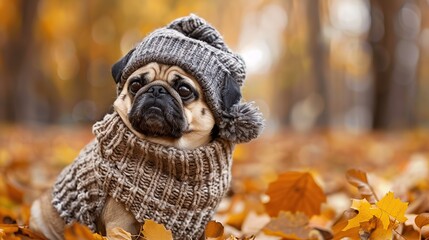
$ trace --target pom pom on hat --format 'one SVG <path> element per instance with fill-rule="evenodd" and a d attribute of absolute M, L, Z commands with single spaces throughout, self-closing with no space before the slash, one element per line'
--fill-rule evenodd
<path fill-rule="evenodd" d="M 248 142 L 253 139 L 259 136 L 262 131 L 264 127 L 264 119 L 261 113 L 258 108 L 254 106 L 254 102 L 248 102 L 246 103 L 239 103 L 232 106 L 229 110 L 229 112 L 224 112 L 223 117 L 219 125 L 219 136 L 224 139 L 228 140 L 235 143 L 241 143 Z"/>

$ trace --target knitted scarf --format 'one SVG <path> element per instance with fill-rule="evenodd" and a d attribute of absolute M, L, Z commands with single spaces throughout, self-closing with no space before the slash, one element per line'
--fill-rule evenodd
<path fill-rule="evenodd" d="M 96 221 L 102 211 L 108 195 L 123 204 L 127 210 L 133 214 L 138 222 L 143 223 L 146 218 L 164 224 L 166 228 L 171 230 L 175 239 L 198 239 L 202 234 L 208 221 L 212 218 L 214 212 L 229 186 L 233 144 L 224 140 L 218 139 L 204 146 L 191 150 L 182 150 L 172 147 L 167 147 L 140 139 L 131 132 L 122 121 L 117 112 L 105 116 L 103 120 L 94 124 L 93 129 L 96 138 L 83 149 L 73 163 L 64 169 L 59 176 L 53 188 L 53 198 L 52 203 L 67 224 L 76 221 L 88 226 L 92 231 L 96 231 Z"/>

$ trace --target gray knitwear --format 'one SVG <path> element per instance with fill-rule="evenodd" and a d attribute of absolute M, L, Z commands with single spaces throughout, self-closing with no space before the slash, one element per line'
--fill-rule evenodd
<path fill-rule="evenodd" d="M 216 123 L 219 128 L 219 137 L 235 143 L 247 142 L 257 137 L 261 132 L 264 126 L 264 119 L 258 108 L 252 103 L 240 102 L 240 99 L 231 106 L 225 103 L 225 95 L 229 93 L 223 90 L 232 85 L 239 91 L 243 84 L 246 76 L 245 63 L 241 56 L 231 51 L 225 43 L 220 33 L 203 19 L 192 14 L 189 16 L 177 19 L 164 27 L 156 30 L 144 38 L 130 53 L 129 59 L 118 80 L 119 92 L 130 75 L 139 68 L 151 62 L 178 66 L 196 78 L 202 88 L 206 102 L 214 115 Z"/>
<path fill-rule="evenodd" d="M 108 196 L 123 204 L 127 210 L 133 214 L 138 222 L 143 223 L 145 219 L 151 219 L 162 224 L 173 233 L 174 239 L 198 239 L 202 234 L 207 223 L 212 217 L 216 208 L 229 187 L 231 175 L 230 171 L 234 144 L 221 139 L 217 139 L 207 145 L 191 150 L 182 150 L 149 142 L 136 137 L 125 125 L 116 112 L 107 116 L 92 127 L 96 138 L 84 148 L 74 162 L 62 171 L 53 188 L 53 197 L 52 204 L 66 223 L 77 221 L 88 226 L 92 231 L 96 231 L 96 220 L 100 215 Z"/>

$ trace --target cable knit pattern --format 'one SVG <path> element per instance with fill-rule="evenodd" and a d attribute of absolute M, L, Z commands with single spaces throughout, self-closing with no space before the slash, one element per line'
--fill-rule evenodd
<path fill-rule="evenodd" d="M 67 223 L 75 221 L 88 225 L 91 230 L 96 231 L 96 220 L 100 215 L 107 197 L 110 196 L 124 205 L 126 209 L 132 213 L 139 222 L 143 223 L 145 219 L 151 219 L 163 224 L 172 231 L 175 239 L 198 239 L 202 234 L 207 223 L 212 217 L 217 206 L 229 187 L 232 156 L 234 145 L 226 140 L 218 139 L 207 145 L 193 150 L 182 150 L 153 143 L 137 138 L 124 124 L 117 113 L 112 113 L 94 125 L 92 129 L 97 138 L 87 145 L 81 152 L 75 161 L 60 174 L 53 189 L 53 205 Z"/>

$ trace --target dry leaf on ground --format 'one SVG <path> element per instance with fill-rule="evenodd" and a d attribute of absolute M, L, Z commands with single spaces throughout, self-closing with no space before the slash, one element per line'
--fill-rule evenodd
<path fill-rule="evenodd" d="M 377 239 L 387 239 L 391 238 L 393 231 L 399 223 L 404 223 L 407 219 L 405 216 L 405 212 L 407 208 L 408 204 L 403 202 L 398 199 L 395 199 L 393 193 L 389 192 L 379 201 L 375 204 L 370 204 L 366 199 L 360 200 L 353 200 L 351 208 L 360 211 L 354 218 L 348 220 L 348 225 L 342 230 L 345 231 L 359 227 L 372 236 L 370 238 Z"/>
<path fill-rule="evenodd" d="M 375 204 L 378 200 L 370 184 L 368 183 L 367 176 L 366 172 L 361 171 L 356 169 L 351 169 L 347 171 L 346 176 L 347 181 L 354 186 L 358 188 L 359 192 L 363 198 L 367 199 L 370 204 Z"/>
<path fill-rule="evenodd" d="M 171 231 L 166 229 L 162 224 L 159 224 L 152 220 L 145 220 L 145 222 L 142 228 L 142 232 L 146 240 L 161 240 L 159 239 L 168 240 L 173 240 L 173 237 Z"/>
<path fill-rule="evenodd" d="M 301 212 L 305 213 L 309 217 L 320 214 L 322 203 L 326 202 L 326 197 L 321 188 L 316 183 L 310 173 L 306 172 L 287 172 L 279 175 L 278 179 L 270 184 L 266 193 L 270 197 L 270 201 L 265 205 L 267 213 L 271 216 L 274 217 L 278 215 L 280 211 Z"/>
<path fill-rule="evenodd" d="M 381 215 L 382 216 L 378 217 L 381 221 L 383 225 L 383 228 L 386 229 L 389 227 L 392 217 L 393 219 L 393 223 L 404 223 L 407 219 L 405 216 L 405 212 L 408 206 L 408 203 L 403 203 L 400 199 L 396 198 L 394 198 L 394 194 L 392 192 L 388 192 L 382 199 L 376 203 L 376 205 L 381 211 Z"/>
<path fill-rule="evenodd" d="M 207 225 L 205 230 L 205 234 L 206 238 L 213 239 L 223 239 L 224 232 L 224 228 L 222 224 L 216 221 L 209 221 Z"/>
<path fill-rule="evenodd" d="M 66 227 L 65 231 L 64 232 L 64 236 L 65 240 L 73 240 L 82 239 L 99 240 L 103 240 L 107 239 L 98 234 L 93 233 L 87 226 L 77 223 L 75 223 L 70 226 Z"/>
<path fill-rule="evenodd" d="M 429 213 L 421 213 L 423 214 L 419 214 L 415 219 L 415 223 L 418 228 L 420 228 L 421 235 L 426 239 L 427 238 L 429 238 Z"/>
<path fill-rule="evenodd" d="M 274 218 L 263 228 L 263 232 L 268 235 L 281 237 L 287 239 L 308 239 L 310 231 L 310 228 L 308 227 L 309 221 L 308 217 L 304 213 L 298 212 L 294 214 L 290 212 L 283 212 L 283 211 L 279 213 L 278 218 Z"/>
<path fill-rule="evenodd" d="M 107 229 L 108 240 L 131 240 L 132 238 L 130 233 L 121 228 L 117 227 L 116 227 L 112 229 Z"/>

